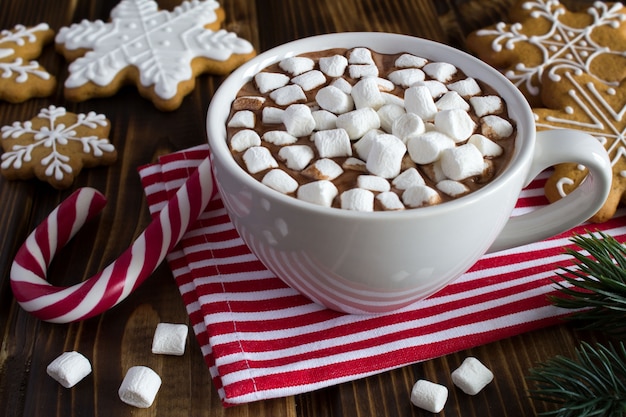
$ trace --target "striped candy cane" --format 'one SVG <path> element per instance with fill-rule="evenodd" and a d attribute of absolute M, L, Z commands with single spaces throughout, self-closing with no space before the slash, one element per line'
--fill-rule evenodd
<path fill-rule="evenodd" d="M 79 189 L 59 205 L 29 236 L 18 252 L 12 265 L 10 280 L 14 296 L 23 309 L 45 321 L 63 323 L 85 319 L 101 313 L 121 302 L 151 274 L 180 240 L 192 222 L 198 218 L 216 192 L 210 166 L 208 157 L 202 163 L 143 232 L 121 256 L 98 274 L 78 284 L 68 287 L 53 286 L 46 279 L 47 270 L 55 254 L 75 235 L 85 222 L 92 218 L 105 206 L 106 198 L 94 189 L 86 188 Z"/>

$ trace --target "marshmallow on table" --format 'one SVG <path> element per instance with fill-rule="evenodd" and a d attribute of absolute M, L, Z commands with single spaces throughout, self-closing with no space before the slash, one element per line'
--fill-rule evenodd
<path fill-rule="evenodd" d="M 268 131 L 264 133 L 262 139 L 266 142 L 274 144 L 280 146 L 293 144 L 297 142 L 298 138 L 292 135 L 285 131 L 279 130 L 274 130 L 272 131 Z"/>
<path fill-rule="evenodd" d="M 419 57 L 408 53 L 404 53 L 395 60 L 395 66 L 401 68 L 407 68 L 411 67 L 420 68 L 427 64 L 429 62 L 425 58 Z"/>
<path fill-rule="evenodd" d="M 416 114 L 425 121 L 429 121 L 433 120 L 438 111 L 435 103 L 430 91 L 427 86 L 421 85 L 417 86 L 412 86 L 405 90 L 404 99 L 405 107 L 407 112 Z"/>
<path fill-rule="evenodd" d="M 443 410 L 448 397 L 448 390 L 445 386 L 425 380 L 418 380 L 414 385 L 411 392 L 411 403 L 417 407 L 418 407 L 433 413 L 438 413 Z"/>
<path fill-rule="evenodd" d="M 254 128 L 255 124 L 255 115 L 252 111 L 248 110 L 240 110 L 235 113 L 228 123 L 228 127 L 241 128 Z"/>
<path fill-rule="evenodd" d="M 372 129 L 380 129 L 380 119 L 377 112 L 371 108 L 367 107 L 345 113 L 338 116 L 336 124 L 338 128 L 344 129 L 347 133 L 350 140 L 355 140 L 360 138 Z"/>
<path fill-rule="evenodd" d="M 321 180 L 309 183 L 299 186 L 297 193 L 297 198 L 304 201 L 327 207 L 331 207 L 334 199 L 338 193 L 336 186 L 330 181 L 326 180 Z"/>
<path fill-rule="evenodd" d="M 425 125 L 422 119 L 417 115 L 413 113 L 404 113 L 395 119 L 392 125 L 391 133 L 401 139 L 405 144 L 411 138 L 422 134 L 425 130 Z"/>
<path fill-rule="evenodd" d="M 473 134 L 476 127 L 475 123 L 467 112 L 459 109 L 442 110 L 436 114 L 434 119 L 435 127 L 440 131 L 449 136 L 457 142 L 461 142 L 466 140 Z"/>
<path fill-rule="evenodd" d="M 243 157 L 244 162 L 249 173 L 253 174 L 272 168 L 277 168 L 278 164 L 267 147 L 259 146 L 254 146 L 249 148 L 244 152 Z"/>
<path fill-rule="evenodd" d="M 397 194 L 391 191 L 386 191 L 388 192 L 384 192 L 377 194 L 376 198 L 380 203 L 385 210 L 402 210 L 405 208 Z"/>
<path fill-rule="evenodd" d="M 349 210 L 367 212 L 373 211 L 374 207 L 374 194 L 372 191 L 360 188 L 353 188 L 342 193 L 340 197 L 342 209 Z"/>
<path fill-rule="evenodd" d="M 153 337 L 152 348 L 152 354 L 158 354 L 173 355 L 180 356 L 184 354 L 188 332 L 188 326 L 184 324 L 164 323 L 158 323 Z"/>
<path fill-rule="evenodd" d="M 282 59 L 279 63 L 279 67 L 285 71 L 290 73 L 291 75 L 296 76 L 313 69 L 315 64 L 313 60 L 309 58 L 305 57 L 300 57 L 296 56 Z"/>
<path fill-rule="evenodd" d="M 129 368 L 118 391 L 118 395 L 123 402 L 132 406 L 140 408 L 147 408 L 151 406 L 156 396 L 161 385 L 161 379 L 158 374 L 148 367 L 142 366 L 134 366 Z"/>
<path fill-rule="evenodd" d="M 456 370 L 452 372 L 451 376 L 454 384 L 464 392 L 469 395 L 475 395 L 478 393 L 493 380 L 493 373 L 483 364 L 477 359 L 473 357 L 467 357 L 463 362 Z"/>
<path fill-rule="evenodd" d="M 405 68 L 403 69 L 395 70 L 388 75 L 389 80 L 395 84 L 404 87 L 410 87 L 416 83 L 424 80 L 425 76 L 424 72 L 420 69 L 416 68 Z"/>
<path fill-rule="evenodd" d="M 48 365 L 46 370 L 48 375 L 54 379 L 64 387 L 67 388 L 71 388 L 79 382 L 85 377 L 90 374 L 92 370 L 91 365 L 88 359 L 78 352 L 74 351 L 65 352 L 59 356 Z"/>
<path fill-rule="evenodd" d="M 289 83 L 290 79 L 287 75 L 280 73 L 260 72 L 255 75 L 254 79 L 257 87 L 262 94 L 264 94 L 274 90 L 278 88 L 286 86 Z"/>
<path fill-rule="evenodd" d="M 450 80 L 457 72 L 457 68 L 453 65 L 449 63 L 443 62 L 432 62 L 427 64 L 422 68 L 424 72 L 434 79 L 441 82 L 446 82 Z"/>
<path fill-rule="evenodd" d="M 406 146 L 400 139 L 393 135 L 387 134 L 380 134 L 373 139 L 366 163 L 366 168 L 373 174 L 385 178 L 391 178 L 395 177 L 401 172 L 402 160 L 406 152 Z"/>
<path fill-rule="evenodd" d="M 339 176 L 344 172 L 341 166 L 331 159 L 327 158 L 318 159 L 318 160 L 301 172 L 311 178 L 318 180 L 333 180 Z"/>
<path fill-rule="evenodd" d="M 282 121 L 288 133 L 296 137 L 300 137 L 310 135 L 315 128 L 316 122 L 312 115 L 311 110 L 306 104 L 292 104 L 284 110 L 282 117 Z"/>
<path fill-rule="evenodd" d="M 326 82 L 326 78 L 322 72 L 318 70 L 312 70 L 301 74 L 291 79 L 291 82 L 298 85 L 305 91 L 309 91 L 325 83 Z"/>
<path fill-rule="evenodd" d="M 489 138 L 497 140 L 505 138 L 509 136 L 513 133 L 513 127 L 510 122 L 505 119 L 495 115 L 487 115 L 481 119 L 481 133 L 485 136 Z"/>
<path fill-rule="evenodd" d="M 270 94 L 270 98 L 277 104 L 281 106 L 292 104 L 301 101 L 306 100 L 306 95 L 303 90 L 299 85 L 294 84 L 290 84 L 272 91 Z"/>
<path fill-rule="evenodd" d="M 319 131 L 312 134 L 311 139 L 314 143 L 320 157 L 324 158 L 341 157 L 345 156 L 348 157 L 352 155 L 352 149 L 348 133 L 342 128 L 337 128 L 335 129 Z"/>
<path fill-rule="evenodd" d="M 446 149 L 442 152 L 441 161 L 441 167 L 444 174 L 450 179 L 459 181 L 469 177 L 481 174 L 484 171 L 485 165 L 483 157 L 477 147 L 470 143 L 452 148 Z"/>
<path fill-rule="evenodd" d="M 290 145 L 281 148 L 278 153 L 279 158 L 284 161 L 287 167 L 294 170 L 299 171 L 305 168 L 314 157 L 314 152 L 312 148 L 306 145 Z"/>
<path fill-rule="evenodd" d="M 282 169 L 272 169 L 262 178 L 262 183 L 271 188 L 275 190 L 285 194 L 289 194 L 295 192 L 299 186 L 298 182 Z"/>
<path fill-rule="evenodd" d="M 316 94 L 315 100 L 321 108 L 330 112 L 337 114 L 341 114 L 346 113 L 354 109 L 354 100 L 350 94 L 333 85 L 329 85 L 320 89 Z"/>
<path fill-rule="evenodd" d="M 399 190 L 405 190 L 414 186 L 418 186 L 425 185 L 425 181 L 417 169 L 412 166 L 401 173 L 392 180 L 392 184 Z"/>
<path fill-rule="evenodd" d="M 321 71 L 325 74 L 331 77 L 340 77 L 343 75 L 348 64 L 348 60 L 342 55 L 335 55 L 328 57 L 321 57 L 318 62 Z"/>
<path fill-rule="evenodd" d="M 401 116 L 406 113 L 403 105 L 393 104 L 388 103 L 379 108 L 377 112 L 379 117 L 380 123 L 380 128 L 384 130 L 385 132 L 390 133 L 392 132 L 392 127 L 395 120 Z"/>
<path fill-rule="evenodd" d="M 377 110 L 385 104 L 385 101 L 379 89 L 379 85 L 375 78 L 370 77 L 363 78 L 353 86 L 351 94 L 356 109 L 364 108 L 368 107 Z"/>
<path fill-rule="evenodd" d="M 432 130 L 416 136 L 411 137 L 407 142 L 407 148 L 410 158 L 415 162 L 419 164 L 428 164 L 437 161 L 441 156 L 443 150 L 455 147 L 456 145 L 455 141 L 448 136 L 436 130 Z"/>
<path fill-rule="evenodd" d="M 256 131 L 248 129 L 244 129 L 237 132 L 231 137 L 230 144 L 232 150 L 238 152 L 242 152 L 247 149 L 254 146 L 261 146 L 261 139 Z"/>

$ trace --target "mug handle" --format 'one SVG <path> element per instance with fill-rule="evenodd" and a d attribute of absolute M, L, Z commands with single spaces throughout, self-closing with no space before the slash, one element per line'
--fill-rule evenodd
<path fill-rule="evenodd" d="M 556 164 L 572 162 L 582 164 L 589 169 L 589 174 L 575 190 L 562 199 L 526 214 L 511 217 L 488 251 L 494 252 L 536 242 L 561 233 L 584 222 L 594 215 L 603 205 L 610 191 L 612 179 L 612 166 L 605 148 L 595 137 L 583 132 L 566 129 L 556 129 L 537 132 L 537 137 L 533 160 L 524 186 L 528 185 L 540 172 Z"/>

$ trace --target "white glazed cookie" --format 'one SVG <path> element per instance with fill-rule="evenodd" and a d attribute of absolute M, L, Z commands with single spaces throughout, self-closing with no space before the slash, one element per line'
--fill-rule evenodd
<path fill-rule="evenodd" d="M 45 22 L 32 27 L 26 27 L 22 25 L 17 25 L 11 30 L 1 30 L 0 35 L 0 100 L 16 103 L 22 102 L 33 97 L 45 97 L 52 94 L 56 86 L 56 79 L 43 68 L 38 62 L 33 60 L 40 55 L 45 44 L 52 41 L 54 33 Z"/>
<path fill-rule="evenodd" d="M 87 114 L 74 114 L 61 107 L 50 106 L 41 110 L 35 118 L 24 122 L 16 122 L 1 128 L 0 142 L 4 151 L 1 157 L 1 173 L 8 179 L 28 179 L 34 177 L 49 183 L 58 190 L 69 187 L 83 167 L 92 167 L 98 165 L 110 165 L 116 161 L 117 153 L 113 145 L 106 138 L 110 130 L 110 123 L 104 115 L 91 112 Z"/>
<path fill-rule="evenodd" d="M 69 66 L 69 76 L 65 82 L 65 95 L 69 100 L 82 101 L 94 97 L 106 97 L 114 94 L 125 84 L 134 83 L 142 96 L 150 99 L 159 110 L 168 111 L 177 109 L 185 96 L 191 92 L 195 85 L 195 77 L 202 73 L 226 74 L 256 54 L 250 42 L 219 28 L 225 16 L 217 1 L 211 0 L 194 0 L 186 1 L 172 11 L 159 10 L 155 0 L 122 0 L 111 12 L 111 22 L 85 21 L 61 29 L 55 39 L 57 48 L 68 60 L 73 61 Z"/>

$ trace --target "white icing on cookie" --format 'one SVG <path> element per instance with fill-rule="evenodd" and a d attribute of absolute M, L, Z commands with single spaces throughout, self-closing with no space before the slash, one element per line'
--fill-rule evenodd
<path fill-rule="evenodd" d="M 16 56 L 12 62 L 6 62 L 0 61 L 0 76 L 3 78 L 9 78 L 17 74 L 15 81 L 19 83 L 25 83 L 31 75 L 46 80 L 50 79 L 50 74 L 45 71 L 40 70 L 39 62 L 33 61 L 25 63 L 23 59 Z M 12 42 L 19 46 L 23 46 L 27 44 L 36 42 L 36 32 L 49 30 L 49 26 L 45 23 L 40 23 L 39 25 L 29 28 L 22 25 L 15 25 L 14 31 L 4 30 L 0 31 L 0 44 L 7 42 Z M 0 60 L 4 60 L 16 55 L 16 50 L 12 48 L 0 48 Z"/>
<path fill-rule="evenodd" d="M 55 41 L 70 50 L 84 48 L 91 51 L 69 65 L 70 74 L 64 85 L 69 88 L 76 88 L 91 82 L 101 86 L 107 85 L 123 70 L 131 65 L 139 69 L 141 86 L 148 87 L 154 85 L 155 93 L 164 100 L 176 96 L 179 83 L 192 78 L 191 62 L 195 58 L 201 57 L 225 62 L 233 53 L 249 53 L 254 49 L 249 42 L 225 30 L 212 31 L 203 27 L 218 20 L 215 11 L 220 6 L 216 0 L 195 0 L 185 1 L 171 12 L 159 9 L 155 0 L 122 0 L 111 12 L 111 22 L 105 23 L 99 20 L 92 22 L 86 20 L 68 27 L 61 28 Z"/>

